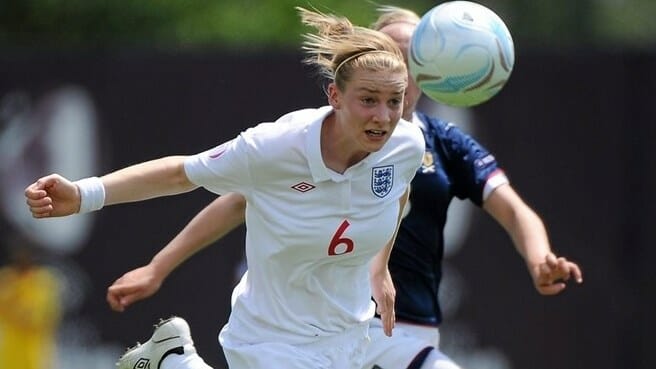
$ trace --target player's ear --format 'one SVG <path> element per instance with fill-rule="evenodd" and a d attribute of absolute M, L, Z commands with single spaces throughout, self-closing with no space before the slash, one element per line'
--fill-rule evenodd
<path fill-rule="evenodd" d="M 341 103 L 341 99 L 342 97 L 339 90 L 334 82 L 328 85 L 327 90 L 328 101 L 331 106 L 335 109 L 340 109 Z"/>

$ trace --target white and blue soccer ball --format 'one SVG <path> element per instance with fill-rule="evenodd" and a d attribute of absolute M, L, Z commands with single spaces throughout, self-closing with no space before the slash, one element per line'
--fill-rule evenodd
<path fill-rule="evenodd" d="M 423 15 L 413 34 L 409 49 L 408 62 L 411 76 L 424 93 L 435 101 L 452 106 L 465 107 L 478 105 L 488 100 L 499 92 L 507 82 L 513 69 L 515 59 L 514 44 L 508 28 L 497 14 L 483 5 L 468 1 L 450 1 L 436 6 Z"/>

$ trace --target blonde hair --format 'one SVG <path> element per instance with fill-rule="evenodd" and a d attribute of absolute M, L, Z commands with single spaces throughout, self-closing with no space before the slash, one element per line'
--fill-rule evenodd
<path fill-rule="evenodd" d="M 390 5 L 381 5 L 376 10 L 379 15 L 378 19 L 370 27 L 375 30 L 380 30 L 391 24 L 400 23 L 408 23 L 416 26 L 420 21 L 420 16 L 416 13 L 410 10 Z"/>
<path fill-rule="evenodd" d="M 308 10 L 300 7 L 296 7 L 303 23 L 316 29 L 316 33 L 307 33 L 303 35 L 303 50 L 307 53 L 303 63 L 315 66 L 321 75 L 334 82 L 340 90 L 344 89 L 345 84 L 351 80 L 354 72 L 362 69 L 376 72 L 380 71 L 407 73 L 403 55 L 396 43 L 388 36 L 378 31 L 363 27 L 354 26 L 347 18 Z"/>

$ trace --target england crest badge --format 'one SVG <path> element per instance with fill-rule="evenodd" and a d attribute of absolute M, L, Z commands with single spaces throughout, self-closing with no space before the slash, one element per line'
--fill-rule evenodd
<path fill-rule="evenodd" d="M 387 165 L 389 166 L 375 167 L 372 170 L 372 178 L 371 182 L 372 192 L 377 196 L 381 198 L 389 194 L 391 190 L 393 185 L 394 169 L 394 165 Z"/>

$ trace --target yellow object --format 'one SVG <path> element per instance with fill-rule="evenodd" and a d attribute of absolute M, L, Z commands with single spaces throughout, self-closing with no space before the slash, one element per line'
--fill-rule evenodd
<path fill-rule="evenodd" d="M 60 319 L 60 311 L 59 288 L 56 275 L 45 267 L 33 265 L 23 269 L 11 265 L 0 269 L 0 369 L 48 369 L 53 367 L 55 358 L 56 332 Z"/>

